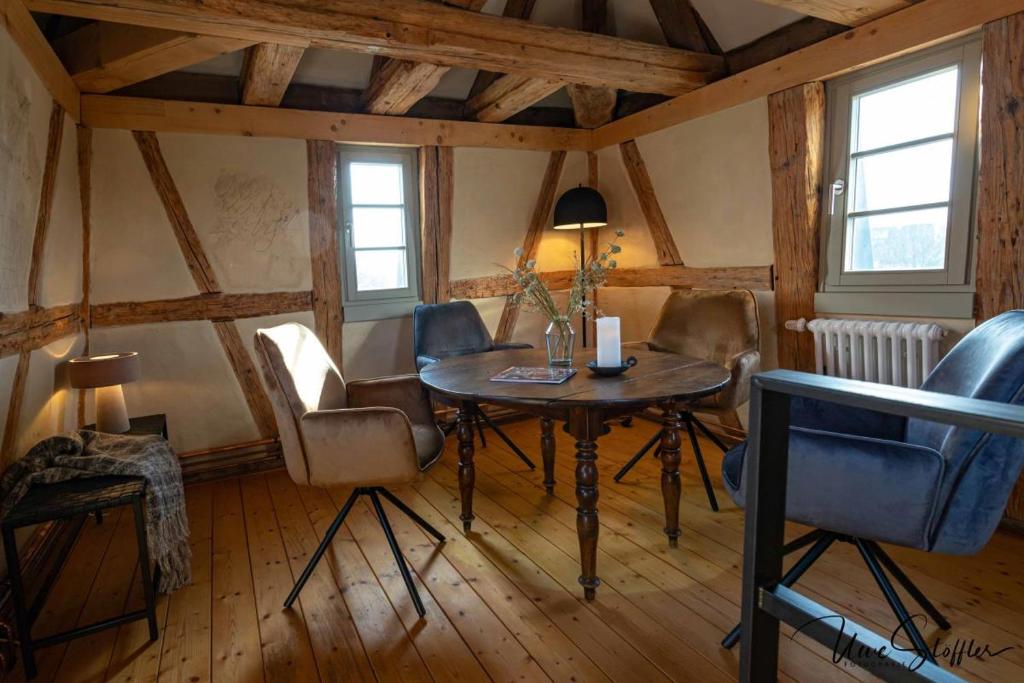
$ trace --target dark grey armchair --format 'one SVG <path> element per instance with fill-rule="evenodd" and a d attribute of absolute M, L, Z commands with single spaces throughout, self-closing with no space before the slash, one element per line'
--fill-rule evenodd
<path fill-rule="evenodd" d="M 467 301 L 437 304 L 422 304 L 415 307 L 413 318 L 413 338 L 416 367 L 418 371 L 431 364 L 450 357 L 490 352 L 508 349 L 528 349 L 533 347 L 528 344 L 495 343 L 475 306 Z M 482 410 L 478 410 L 476 417 L 477 427 L 482 445 L 486 448 L 486 439 L 483 429 L 483 423 L 487 424 L 516 454 L 532 470 L 536 466 L 515 443 Z M 445 426 L 445 434 L 450 433 L 452 426 Z"/>
<path fill-rule="evenodd" d="M 786 545 L 786 554 L 810 546 L 779 583 L 788 588 L 837 540 L 855 545 L 916 650 L 929 661 L 935 660 L 885 571 L 945 630 L 951 625 L 877 543 L 885 542 L 931 552 L 970 555 L 984 547 L 996 529 L 1024 464 L 1024 440 L 798 397 L 791 402 L 786 518 L 818 529 Z M 988 321 L 963 338 L 929 375 L 921 388 L 926 391 L 1016 405 L 1024 405 L 1024 311 L 1010 311 Z M 746 504 L 746 442 L 729 451 L 723 462 L 723 481 L 738 506 Z M 722 643 L 731 648 L 739 639 L 739 626 Z"/>

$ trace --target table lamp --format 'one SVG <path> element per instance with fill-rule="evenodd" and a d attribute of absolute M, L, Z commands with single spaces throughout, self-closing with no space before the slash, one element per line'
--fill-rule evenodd
<path fill-rule="evenodd" d="M 69 361 L 69 378 L 71 387 L 81 389 L 95 388 L 96 427 L 97 431 L 109 433 L 124 433 L 131 429 L 121 385 L 140 379 L 140 365 L 138 355 L 135 351 L 105 355 L 77 357 Z"/>
<path fill-rule="evenodd" d="M 584 230 L 603 227 L 608 224 L 606 202 L 598 190 L 580 185 L 564 193 L 555 204 L 553 219 L 553 230 L 570 230 L 575 229 L 580 231 L 580 265 L 585 268 L 586 260 Z M 582 313 L 582 346 L 587 347 L 587 316 L 585 307 Z"/>

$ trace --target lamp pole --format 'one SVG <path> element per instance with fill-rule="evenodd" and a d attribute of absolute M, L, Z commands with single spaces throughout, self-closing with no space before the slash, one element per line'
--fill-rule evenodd
<path fill-rule="evenodd" d="M 581 312 L 582 338 L 582 347 L 587 349 L 587 311 L 586 307 L 587 301 L 587 293 L 585 289 L 583 292 L 583 308 Z M 580 262 L 581 268 L 586 268 L 585 239 L 585 231 L 584 224 L 580 222 Z"/>

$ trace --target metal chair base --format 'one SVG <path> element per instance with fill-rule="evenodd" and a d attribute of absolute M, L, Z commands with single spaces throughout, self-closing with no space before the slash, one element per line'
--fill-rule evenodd
<path fill-rule="evenodd" d="M 719 508 L 714 490 L 708 474 L 700 445 L 696 435 L 695 426 L 724 452 L 728 451 L 727 446 L 690 412 L 684 412 L 681 416 L 686 425 L 691 445 L 702 479 L 710 507 L 713 511 L 718 512 Z M 621 482 L 622 478 L 642 459 L 647 452 L 655 447 L 654 456 L 659 457 L 661 451 L 660 442 L 664 434 L 664 429 L 661 429 L 622 467 L 614 477 L 615 482 Z"/>
<path fill-rule="evenodd" d="M 483 428 L 485 424 L 492 429 L 495 433 L 531 470 L 535 470 L 536 466 L 533 462 L 489 416 L 483 410 L 478 408 L 474 420 L 483 449 L 487 447 L 486 437 Z M 446 437 L 454 431 L 457 423 L 455 421 L 441 426 L 441 428 Z"/>
<path fill-rule="evenodd" d="M 377 517 L 415 608 L 420 618 L 425 617 L 425 609 L 408 567 L 406 560 L 402 554 L 387 516 L 380 501 L 380 496 L 384 497 L 402 512 L 441 543 L 445 542 L 445 537 L 436 529 L 403 502 L 386 489 L 379 487 L 359 487 L 354 490 L 337 515 L 285 601 L 284 608 L 290 608 L 322 558 L 358 498 L 365 495 L 369 497 Z"/>
<path fill-rule="evenodd" d="M 813 545 L 790 569 L 782 578 L 779 584 L 789 589 L 814 564 L 836 540 L 847 542 L 856 546 L 901 626 L 917 652 L 928 661 L 935 663 L 935 659 L 924 638 L 884 570 L 883 565 L 943 631 L 952 628 L 948 621 L 881 547 L 873 541 L 845 536 L 831 532 L 817 530 L 797 539 L 784 548 L 784 553 L 789 554 L 809 545 Z M 731 650 L 741 639 L 741 625 L 737 625 L 722 641 L 722 646 Z"/>

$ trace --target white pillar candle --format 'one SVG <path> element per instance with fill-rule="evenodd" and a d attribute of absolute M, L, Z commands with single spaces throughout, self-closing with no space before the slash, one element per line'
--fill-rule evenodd
<path fill-rule="evenodd" d="M 597 365 L 601 367 L 617 367 L 621 365 L 620 326 L 620 317 L 601 317 L 596 319 L 597 343 Z"/>

